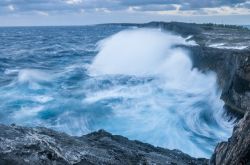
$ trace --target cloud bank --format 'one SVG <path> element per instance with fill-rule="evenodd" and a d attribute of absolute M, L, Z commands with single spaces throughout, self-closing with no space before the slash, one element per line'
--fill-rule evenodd
<path fill-rule="evenodd" d="M 28 16 L 32 15 L 34 17 L 35 15 L 40 16 L 46 16 L 65 15 L 63 16 L 72 15 L 90 14 L 93 16 L 92 19 L 101 19 L 101 14 L 112 14 L 121 15 L 120 18 L 122 17 L 129 18 L 124 15 L 129 14 L 137 14 L 138 19 L 143 16 L 148 17 L 148 14 L 162 16 L 211 16 L 222 15 L 226 16 L 233 15 L 248 15 L 250 21 L 250 0 L 183 0 L 0 0 L 0 21 L 2 17 L 13 16 Z"/>

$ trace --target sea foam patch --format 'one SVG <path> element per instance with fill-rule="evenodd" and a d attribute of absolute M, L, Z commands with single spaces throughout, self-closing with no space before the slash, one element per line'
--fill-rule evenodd
<path fill-rule="evenodd" d="M 248 46 L 243 45 L 235 46 L 228 45 L 224 43 L 217 43 L 209 45 L 209 47 L 221 49 L 229 49 L 242 50 L 247 48 Z"/>
<path fill-rule="evenodd" d="M 29 82 L 36 82 L 47 81 L 51 80 L 51 76 L 48 74 L 46 72 L 34 69 L 23 69 L 19 71 L 18 77 L 18 81 L 22 83 Z"/>

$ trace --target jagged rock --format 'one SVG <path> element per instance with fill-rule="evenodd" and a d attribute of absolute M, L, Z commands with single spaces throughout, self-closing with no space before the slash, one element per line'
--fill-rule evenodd
<path fill-rule="evenodd" d="M 66 134 L 58 132 L 45 128 L 32 128 L 16 126 L 15 125 L 11 126 L 0 125 L 0 165 L 25 165 L 29 164 L 32 165 L 37 164 L 35 165 L 65 164 L 87 165 L 90 164 L 105 164 L 124 165 L 145 164 L 182 165 L 203 165 L 208 164 L 208 160 L 204 159 L 199 159 L 193 158 L 177 150 L 170 150 L 157 147 L 137 141 L 132 141 L 120 136 L 115 136 L 102 130 L 80 137 L 73 137 Z"/>
<path fill-rule="evenodd" d="M 215 165 L 250 165 L 250 112 L 247 112 L 242 120 L 240 120 L 238 124 L 235 126 L 232 137 L 228 139 L 228 142 L 223 142 L 218 144 L 212 157 L 210 161 L 210 164 Z"/>
<path fill-rule="evenodd" d="M 212 70 L 216 72 L 219 84 L 222 91 L 221 99 L 225 102 L 225 105 L 231 109 L 244 115 L 245 111 L 250 111 L 250 53 L 250 49 L 242 50 L 237 50 L 219 49 L 204 47 L 194 47 L 189 49 L 192 53 L 189 54 L 193 60 L 194 66 L 204 71 L 208 71 Z"/>

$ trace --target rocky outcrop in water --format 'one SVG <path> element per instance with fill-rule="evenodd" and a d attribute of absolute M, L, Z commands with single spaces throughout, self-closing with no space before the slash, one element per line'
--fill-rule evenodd
<path fill-rule="evenodd" d="M 204 159 L 195 159 L 177 150 L 171 150 L 155 147 L 154 146 L 137 141 L 133 141 L 121 136 L 116 136 L 102 130 L 80 137 L 73 137 L 66 134 L 43 128 L 31 128 L 16 126 L 15 125 L 11 126 L 0 125 L 0 164 L 3 165 L 35 165 L 73 164 L 77 165 L 106 164 L 113 165 L 146 164 L 179 165 L 203 165 L 208 164 L 208 160 Z"/>
<path fill-rule="evenodd" d="M 228 138 L 228 142 L 223 142 L 218 144 L 212 157 L 210 161 L 210 165 L 249 165 L 250 163 L 250 112 L 248 112 L 240 122 L 235 126 L 232 137 Z"/>

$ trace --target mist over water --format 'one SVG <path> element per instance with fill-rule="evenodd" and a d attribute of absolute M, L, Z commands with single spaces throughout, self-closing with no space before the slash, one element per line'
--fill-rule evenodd
<path fill-rule="evenodd" d="M 186 39 L 157 29 L 128 29 L 118 26 L 94 26 L 90 27 L 84 27 L 49 29 L 44 28 L 24 29 L 8 29 L 0 33 L 3 38 L 0 42 L 0 57 L 0 122 L 7 124 L 14 123 L 27 126 L 44 126 L 78 136 L 100 129 L 104 129 L 112 133 L 121 135 L 155 145 L 172 149 L 178 149 L 195 157 L 210 157 L 217 143 L 228 138 L 231 134 L 233 125 L 223 114 L 223 103 L 220 99 L 220 94 L 216 82 L 216 76 L 213 72 L 203 73 L 192 67 L 192 62 L 189 57 L 189 52 L 177 45 L 195 45 L 195 42 Z"/>

